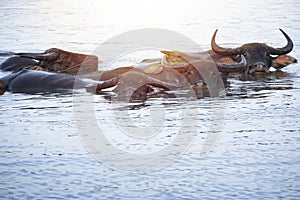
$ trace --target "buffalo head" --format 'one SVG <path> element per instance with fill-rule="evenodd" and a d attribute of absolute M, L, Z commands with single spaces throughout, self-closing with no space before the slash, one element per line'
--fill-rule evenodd
<path fill-rule="evenodd" d="M 82 74 L 83 73 L 87 73 L 97 71 L 98 67 L 98 57 L 94 55 L 90 55 L 75 53 L 67 51 L 62 50 L 57 48 L 52 48 L 47 50 L 43 53 L 17 53 L 14 55 L 18 55 L 21 57 L 34 59 L 39 61 L 38 65 L 44 68 L 49 71 L 58 72 L 62 72 L 73 75 L 76 75 L 80 68 Z"/>
<path fill-rule="evenodd" d="M 298 62 L 295 58 L 284 54 L 290 53 L 293 48 L 293 43 L 290 38 L 283 30 L 279 29 L 287 40 L 287 45 L 281 48 L 277 48 L 271 47 L 263 43 L 248 43 L 236 48 L 226 48 L 218 46 L 215 41 L 216 35 L 218 30 L 216 30 L 212 38 L 211 43 L 212 50 L 217 54 L 223 56 L 232 56 L 243 55 L 246 60 L 246 64 L 243 68 L 245 74 L 249 74 L 270 73 L 269 68 L 274 67 L 275 69 L 279 69 L 288 65 L 289 64 Z M 278 55 L 277 57 L 273 57 L 272 55 Z M 224 64 L 224 67 L 228 67 L 228 65 Z M 223 66 L 219 62 L 218 65 Z"/>

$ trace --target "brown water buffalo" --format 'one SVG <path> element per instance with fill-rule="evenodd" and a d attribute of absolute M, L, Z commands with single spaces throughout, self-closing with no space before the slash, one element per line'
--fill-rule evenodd
<path fill-rule="evenodd" d="M 209 60 L 214 61 L 220 72 L 228 73 L 233 72 L 238 72 L 242 70 L 246 64 L 246 60 L 244 56 L 242 54 L 240 57 L 239 62 L 236 61 L 229 57 L 223 57 L 225 56 L 216 55 L 212 50 L 204 52 L 196 53 L 185 53 L 178 51 L 161 51 L 161 52 L 166 55 L 162 58 L 162 64 L 163 64 L 175 67 L 188 65 L 191 61 L 198 60 Z"/>
<path fill-rule="evenodd" d="M 81 73 L 90 73 L 98 70 L 98 57 L 93 55 L 80 54 L 62 50 L 57 48 L 52 48 L 47 50 L 43 53 L 12 53 L 18 56 L 8 58 L 5 62 L 0 65 L 0 69 L 3 71 L 17 71 L 21 69 L 28 68 L 32 68 L 30 67 L 36 68 L 37 66 L 46 71 L 55 72 L 59 72 L 68 74 L 72 75 L 76 75 L 80 67 Z M 38 60 L 39 62 L 34 61 Z"/>
<path fill-rule="evenodd" d="M 152 64 L 142 69 L 130 67 L 120 68 L 111 71 L 99 72 L 93 79 L 98 75 L 98 80 L 103 81 L 96 87 L 96 93 L 100 92 L 104 89 L 116 86 L 113 91 L 122 97 L 126 97 L 130 96 L 134 98 L 147 98 L 155 90 L 152 88 L 159 88 L 165 91 L 182 90 L 186 90 L 190 95 L 194 94 L 199 90 L 207 89 L 206 84 L 207 82 L 209 87 L 216 87 L 216 88 L 210 88 L 212 92 L 211 96 L 218 96 L 219 94 L 217 88 L 221 88 L 222 80 L 219 75 L 219 72 L 213 61 L 205 60 L 196 60 L 184 66 L 172 67 L 161 64 Z"/>

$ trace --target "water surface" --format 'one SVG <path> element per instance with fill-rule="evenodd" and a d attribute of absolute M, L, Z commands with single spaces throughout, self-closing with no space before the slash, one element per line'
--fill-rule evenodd
<path fill-rule="evenodd" d="M 112 135 L 110 141 L 120 148 L 129 152 L 156 151 L 171 143 L 181 126 L 181 114 L 184 110 L 184 101 L 197 111 L 196 119 L 199 123 L 194 126 L 187 126 L 187 130 L 197 132 L 190 147 L 179 157 L 166 166 L 155 171 L 134 173 L 112 167 L 105 162 L 99 162 L 91 156 L 82 143 L 76 124 L 72 94 L 31 95 L 6 93 L 0 97 L 0 125 L 1 135 L 0 158 L 0 199 L 110 199 L 294 199 L 300 199 L 300 156 L 300 124 L 300 82 L 299 63 L 284 68 L 285 75 L 267 77 L 256 80 L 246 80 L 239 78 L 231 78 L 226 97 L 214 100 L 210 98 L 192 99 L 153 99 L 143 103 L 129 104 L 110 101 L 99 95 L 94 98 L 96 118 L 99 126 Z M 299 59 L 300 55 L 299 51 L 300 3 L 296 1 L 269 0 L 265 1 L 188 1 L 184 2 L 168 1 L 164 3 L 157 1 L 144 2 L 140 1 L 67 1 L 33 1 L 14 0 L 0 2 L 1 27 L 0 32 L 0 50 L 21 51 L 43 51 L 51 47 L 86 53 L 91 52 L 104 41 L 120 33 L 138 28 L 158 28 L 176 31 L 187 36 L 196 42 L 204 49 L 209 49 L 211 35 L 215 29 L 219 28 L 218 44 L 236 46 L 249 42 L 264 42 L 277 48 L 287 43 L 277 28 L 281 28 L 289 34 L 295 45 L 294 50 L 289 54 Z M 155 108 L 163 110 L 167 119 L 164 123 L 165 132 L 158 140 L 145 148 L 142 143 L 118 143 L 118 129 L 114 125 L 117 116 L 120 120 L 130 118 L 136 126 L 145 127 L 153 121 L 150 110 Z M 202 146 L 211 127 L 217 127 L 215 131 L 217 142 L 211 153 L 205 156 L 200 156 Z M 219 120 L 214 120 L 214 112 L 218 107 L 226 111 Z M 145 54 L 137 54 L 136 58 L 126 62 L 135 62 L 144 58 Z M 140 163 L 137 159 L 128 163 Z M 82 90 L 78 94 L 87 95 Z M 114 158 L 113 153 L 106 158 Z M 7 58 L 0 58 L 1 63 Z M 1 77 L 7 73 L 0 72 Z M 121 48 L 122 44 L 115 44 Z M 107 110 L 114 110 L 113 114 Z"/>

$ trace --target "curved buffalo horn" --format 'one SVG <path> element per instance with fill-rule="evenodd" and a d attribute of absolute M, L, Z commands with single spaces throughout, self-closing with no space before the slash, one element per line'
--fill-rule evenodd
<path fill-rule="evenodd" d="M 218 29 L 215 30 L 217 31 L 215 31 L 211 40 L 211 44 L 212 50 L 216 53 L 220 55 L 228 56 L 237 55 L 241 53 L 240 50 L 240 48 L 224 48 L 217 45 L 215 41 L 216 36 Z"/>
<path fill-rule="evenodd" d="M 11 51 L 0 51 L 0 56 L 9 56 L 16 55 L 16 53 Z"/>
<path fill-rule="evenodd" d="M 216 61 L 216 66 L 217 66 L 220 72 L 238 72 L 245 68 L 247 64 L 247 62 L 244 56 L 242 54 L 241 56 L 241 61 L 239 63 L 233 64 L 225 64 L 217 62 Z"/>
<path fill-rule="evenodd" d="M 275 55 L 281 55 L 289 53 L 293 48 L 293 43 L 290 37 L 281 29 L 279 29 L 283 34 L 287 40 L 288 42 L 286 46 L 281 48 L 277 48 L 269 47 L 269 53 Z"/>
<path fill-rule="evenodd" d="M 55 60 L 57 58 L 58 54 L 58 53 L 51 51 L 53 52 L 43 53 L 16 53 L 15 55 L 21 56 L 22 57 L 34 59 L 42 61 L 50 61 L 48 62 Z"/>

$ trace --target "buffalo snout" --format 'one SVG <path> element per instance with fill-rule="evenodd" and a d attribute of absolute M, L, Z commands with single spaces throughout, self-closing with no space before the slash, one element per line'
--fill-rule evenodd
<path fill-rule="evenodd" d="M 269 67 L 263 62 L 256 62 L 252 65 L 247 67 L 250 69 L 248 70 L 249 74 L 253 74 L 258 73 L 256 74 L 265 73 L 269 73 L 270 71 L 269 72 Z M 246 72 L 247 74 L 247 71 Z"/>

